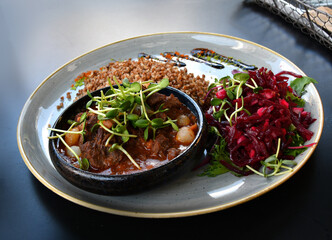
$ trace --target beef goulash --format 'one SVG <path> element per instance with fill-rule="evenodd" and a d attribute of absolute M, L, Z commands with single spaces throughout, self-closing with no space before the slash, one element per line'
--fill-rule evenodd
<path fill-rule="evenodd" d="M 148 170 L 164 164 L 181 154 L 195 139 L 198 129 L 195 116 L 179 99 L 172 94 L 168 96 L 157 92 L 169 84 L 168 79 L 163 79 L 158 83 L 152 83 L 151 81 L 131 83 L 123 81 L 123 85 L 118 84 L 118 88 L 111 87 L 106 93 L 102 92 L 99 98 L 88 93 L 91 99 L 87 104 L 86 108 L 68 120 L 68 130 L 50 129 L 59 133 L 52 138 L 58 138 L 58 149 L 65 159 L 74 166 L 95 173 L 110 175 L 128 174 Z"/>

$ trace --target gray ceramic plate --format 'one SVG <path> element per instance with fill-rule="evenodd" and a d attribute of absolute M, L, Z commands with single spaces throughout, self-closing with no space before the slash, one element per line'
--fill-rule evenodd
<path fill-rule="evenodd" d="M 166 51 L 177 51 L 188 55 L 191 49 L 199 47 L 208 48 L 227 56 L 233 57 L 249 64 L 253 64 L 259 67 L 266 67 L 277 73 L 283 69 L 305 75 L 300 69 L 284 57 L 273 51 L 255 43 L 229 36 L 207 33 L 185 32 L 146 35 L 124 40 L 101 47 L 85 54 L 73 60 L 61 67 L 44 80 L 28 99 L 22 110 L 17 127 L 17 141 L 23 159 L 29 169 L 38 180 L 55 193 L 71 201 L 86 207 L 105 212 L 122 215 L 140 217 L 152 217 L 157 218 L 187 216 L 201 214 L 220 210 L 240 204 L 263 194 L 283 183 L 297 172 L 310 157 L 317 145 L 311 148 L 296 158 L 298 163 L 292 173 L 266 179 L 256 175 L 245 177 L 236 177 L 228 173 L 213 178 L 197 176 L 201 170 L 192 172 L 167 184 L 139 194 L 127 196 L 103 196 L 87 192 L 72 185 L 68 182 L 56 171 L 51 162 L 48 149 L 48 124 L 52 125 L 61 112 L 55 108 L 60 102 L 60 97 L 65 96 L 74 80 L 80 73 L 98 68 L 107 64 L 111 59 L 122 60 L 130 58 L 136 58 L 139 52 L 145 52 L 151 54 L 159 54 Z M 310 142 L 319 142 L 323 127 L 323 109 L 320 97 L 315 87 L 310 84 L 304 97 L 307 102 L 306 108 L 317 121 L 309 128 L 315 133 Z M 205 74 L 207 79 L 229 75 L 234 66 L 228 65 L 224 70 L 201 68 L 199 64 L 189 66 L 189 70 L 196 74 Z M 70 105 L 70 101 L 66 99 L 64 102 L 65 106 Z"/>

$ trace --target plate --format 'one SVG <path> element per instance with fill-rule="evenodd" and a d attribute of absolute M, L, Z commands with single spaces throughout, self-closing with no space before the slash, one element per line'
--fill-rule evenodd
<path fill-rule="evenodd" d="M 251 200 L 267 192 L 283 183 L 295 174 L 309 159 L 318 144 L 310 148 L 296 158 L 297 164 L 291 173 L 269 178 L 264 178 L 257 175 L 238 177 L 228 173 L 214 177 L 202 177 L 198 175 L 202 169 L 190 172 L 166 184 L 138 194 L 125 196 L 104 196 L 87 192 L 72 185 L 63 178 L 55 169 L 50 159 L 48 148 L 48 124 L 52 125 L 61 112 L 56 107 L 60 102 L 60 97 L 69 92 L 74 80 L 80 73 L 99 68 L 108 64 L 112 59 L 121 60 L 132 58 L 137 58 L 138 53 L 143 52 L 154 55 L 158 55 L 163 52 L 176 51 L 186 55 L 194 48 L 208 48 L 226 56 L 233 57 L 246 63 L 270 69 L 275 73 L 283 70 L 290 71 L 305 75 L 297 66 L 281 55 L 267 48 L 252 42 L 234 37 L 219 34 L 190 32 L 176 32 L 174 33 L 161 33 L 141 36 L 123 40 L 106 45 L 84 54 L 76 58 L 59 68 L 42 82 L 27 100 L 20 115 L 17 127 L 17 139 L 20 152 L 25 163 L 34 176 L 49 189 L 66 199 L 83 206 L 104 212 L 127 216 L 157 218 L 178 217 L 202 214 L 222 210 Z M 317 119 L 310 128 L 314 135 L 309 143 L 319 141 L 322 132 L 324 115 L 321 99 L 315 87 L 311 83 L 307 88 L 307 93 L 302 97 L 307 101 L 306 110 L 312 112 L 312 116 Z M 222 70 L 211 69 L 207 71 L 206 68 L 200 69 L 198 65 L 187 70 L 197 74 L 205 74 L 207 79 L 228 75 L 235 67 L 229 64 Z M 73 101 L 65 98 L 64 103 L 65 107 Z M 72 99 L 76 95 L 72 92 Z"/>

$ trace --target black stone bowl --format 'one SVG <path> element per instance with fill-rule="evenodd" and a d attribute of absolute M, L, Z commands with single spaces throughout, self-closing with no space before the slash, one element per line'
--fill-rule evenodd
<path fill-rule="evenodd" d="M 76 168 L 66 161 L 59 152 L 56 146 L 59 139 L 51 139 L 49 142 L 49 147 L 51 159 L 58 172 L 67 180 L 74 185 L 80 188 L 94 193 L 106 195 L 122 195 L 136 193 L 166 182 L 192 169 L 202 157 L 205 146 L 207 131 L 207 124 L 203 112 L 197 103 L 190 97 L 186 94 L 172 87 L 168 87 L 158 92 L 162 94 L 169 95 L 172 93 L 184 104 L 189 108 L 196 117 L 199 128 L 195 139 L 187 149 L 179 155 L 167 163 L 158 167 L 152 169 L 125 175 L 105 175 L 93 173 Z M 84 110 L 86 103 L 91 99 L 86 95 L 76 101 L 66 109 L 64 111 L 55 123 L 53 128 L 60 129 L 67 129 L 67 120 L 73 118 L 76 114 Z M 94 96 L 100 96 L 100 89 L 90 94 Z M 101 89 L 105 94 L 109 87 Z M 50 136 L 54 135 L 53 130 Z"/>

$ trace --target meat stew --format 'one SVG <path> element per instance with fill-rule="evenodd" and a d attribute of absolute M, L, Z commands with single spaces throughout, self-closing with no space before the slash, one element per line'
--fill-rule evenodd
<path fill-rule="evenodd" d="M 172 94 L 168 96 L 155 92 L 144 97 L 141 94 L 141 105 L 138 101 L 127 109 L 126 113 L 118 111 L 118 117 L 114 118 L 108 118 L 98 112 L 100 106 L 96 104 L 90 106 L 73 117 L 73 121 L 77 124 L 65 134 L 64 141 L 58 140 L 57 145 L 59 151 L 67 162 L 78 168 L 82 168 L 80 161 L 84 159 L 88 161 L 88 166 L 85 170 L 95 173 L 106 175 L 124 175 L 147 170 L 163 165 L 170 161 L 183 152 L 194 140 L 198 130 L 197 121 L 195 115 L 176 97 Z M 72 151 L 68 151 L 68 146 L 75 151 L 79 159 L 72 155 Z M 121 130 L 125 122 L 127 122 L 125 131 Z M 147 118 L 151 124 L 146 125 Z M 75 131 L 85 134 L 74 134 Z M 117 130 L 121 134 L 115 134 Z M 75 138 L 72 142 L 70 138 Z"/>

